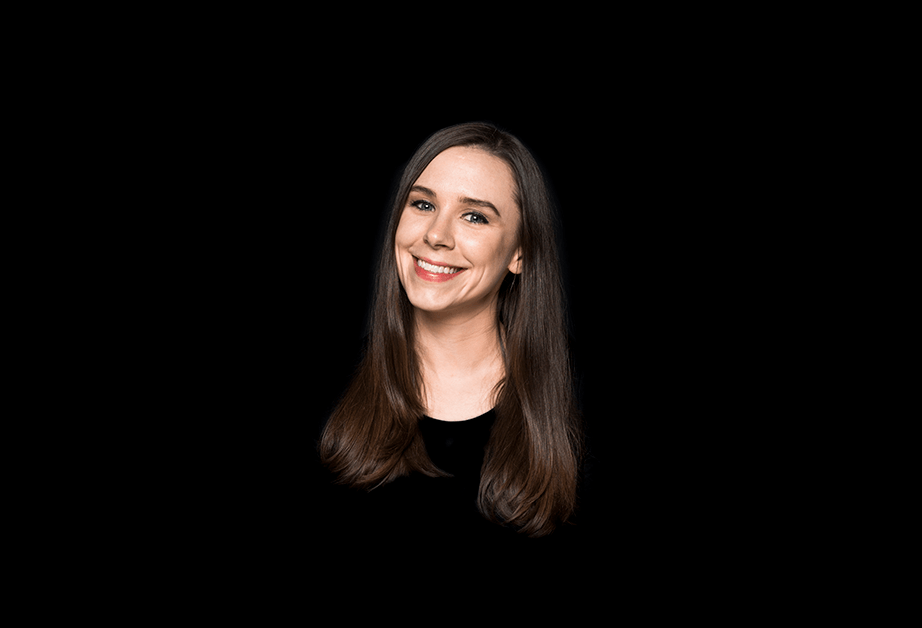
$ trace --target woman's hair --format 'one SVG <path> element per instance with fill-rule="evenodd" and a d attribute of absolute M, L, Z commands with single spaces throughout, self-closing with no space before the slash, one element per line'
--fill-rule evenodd
<path fill-rule="evenodd" d="M 476 147 L 504 160 L 511 168 L 515 183 L 515 199 L 522 214 L 518 236 L 523 256 L 520 275 L 508 275 L 500 287 L 497 310 L 499 339 L 506 373 L 494 390 L 496 419 L 485 451 L 477 506 L 488 520 L 513 527 L 530 536 L 543 536 L 568 519 L 575 509 L 578 465 L 581 452 L 581 429 L 574 399 L 563 288 L 558 258 L 556 217 L 541 170 L 530 153 L 517 138 L 486 123 L 471 123 L 448 127 L 427 138 L 404 168 L 391 213 L 379 262 L 366 351 L 353 380 L 326 425 L 319 445 L 322 461 L 343 483 L 369 490 L 415 471 L 432 477 L 447 476 L 430 461 L 417 423 L 424 415 L 420 361 L 415 347 L 413 309 L 399 279 L 394 248 L 396 231 L 412 185 L 436 156 L 452 146 Z"/>

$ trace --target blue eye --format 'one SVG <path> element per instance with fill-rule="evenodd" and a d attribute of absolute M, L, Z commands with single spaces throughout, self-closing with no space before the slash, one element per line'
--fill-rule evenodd
<path fill-rule="evenodd" d="M 411 203 L 411 205 L 416 207 L 422 211 L 432 211 L 436 208 L 432 204 L 426 201 L 422 200 L 418 200 Z"/>
<path fill-rule="evenodd" d="M 462 216 L 469 222 L 473 224 L 489 224 L 489 222 L 484 215 L 477 212 L 468 212 Z"/>

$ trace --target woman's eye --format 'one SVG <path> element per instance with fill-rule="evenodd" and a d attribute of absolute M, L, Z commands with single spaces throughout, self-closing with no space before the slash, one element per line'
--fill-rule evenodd
<path fill-rule="evenodd" d="M 489 221 L 481 214 L 477 212 L 469 212 L 464 214 L 463 218 L 469 222 L 476 224 L 489 224 Z"/>
<path fill-rule="evenodd" d="M 417 200 L 412 203 L 412 205 L 423 211 L 432 211 L 435 209 L 433 205 L 427 201 L 421 200 Z"/>

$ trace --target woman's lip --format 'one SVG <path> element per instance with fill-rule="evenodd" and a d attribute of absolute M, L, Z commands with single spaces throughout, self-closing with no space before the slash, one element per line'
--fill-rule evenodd
<path fill-rule="evenodd" d="M 417 264 L 414 257 L 413 266 L 418 277 L 426 281 L 439 283 L 448 281 L 456 277 L 466 269 L 460 269 L 456 272 L 451 274 L 439 273 L 432 273 L 424 269 Z M 439 266 L 447 266 L 444 264 L 436 264 L 436 263 L 424 258 L 418 258 L 428 263 Z"/>

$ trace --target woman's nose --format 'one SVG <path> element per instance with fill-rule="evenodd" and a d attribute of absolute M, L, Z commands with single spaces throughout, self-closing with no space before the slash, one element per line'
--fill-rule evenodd
<path fill-rule="evenodd" d="M 453 237 L 451 232 L 452 226 L 449 213 L 439 211 L 433 218 L 425 235 L 424 240 L 431 248 L 453 248 Z"/>

